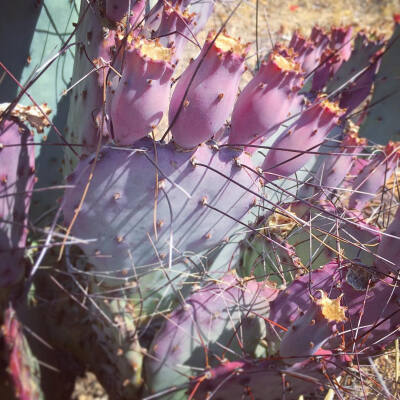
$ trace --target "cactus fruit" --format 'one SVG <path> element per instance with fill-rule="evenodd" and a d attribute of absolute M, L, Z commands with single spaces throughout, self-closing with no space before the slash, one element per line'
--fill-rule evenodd
<path fill-rule="evenodd" d="M 242 43 L 238 40 L 229 36 L 225 32 L 216 37 L 215 32 L 210 32 L 198 58 L 190 64 L 179 80 L 172 95 L 169 113 L 169 120 L 174 142 L 185 149 L 191 149 L 206 141 L 221 132 L 232 111 L 235 102 L 241 76 L 245 69 L 244 62 L 248 49 L 248 45 Z"/>

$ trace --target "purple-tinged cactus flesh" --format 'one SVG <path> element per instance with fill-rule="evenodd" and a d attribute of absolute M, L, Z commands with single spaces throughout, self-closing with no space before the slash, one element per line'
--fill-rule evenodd
<path fill-rule="evenodd" d="M 135 148 L 128 151 L 106 148 L 101 149 L 92 181 L 84 203 L 73 227 L 72 234 L 88 240 L 97 236 L 97 240 L 81 246 L 97 270 L 115 277 L 133 276 L 132 264 L 142 274 L 176 262 L 189 252 L 197 253 L 216 246 L 235 232 L 235 227 L 241 228 L 237 221 L 244 217 L 257 198 L 250 192 L 257 189 L 257 176 L 244 167 L 252 165 L 248 155 L 226 148 L 217 149 L 205 144 L 201 146 L 194 152 L 177 152 L 173 143 L 166 145 L 155 144 L 147 139 L 137 143 Z M 94 158 L 93 156 L 81 162 L 69 181 L 76 188 L 67 190 L 65 197 L 64 214 L 67 225 L 71 222 L 84 191 Z"/>
<path fill-rule="evenodd" d="M 127 16 L 128 10 L 131 13 L 128 16 L 131 24 L 135 23 L 140 17 L 144 10 L 145 4 L 145 0 L 106 0 L 105 13 L 106 17 L 112 21 L 116 23 L 120 22 L 123 18 Z"/>
<path fill-rule="evenodd" d="M 329 375 L 334 382 L 335 377 L 339 375 L 347 365 L 339 360 L 325 357 L 317 361 L 307 360 L 289 367 L 281 361 L 276 359 L 256 360 L 245 359 L 237 361 L 223 362 L 218 367 L 211 369 L 198 377 L 192 378 L 187 393 L 192 399 L 196 400 L 216 398 L 221 399 L 235 399 L 250 398 L 256 400 L 261 400 L 267 398 L 271 400 L 297 400 L 300 396 L 320 397 L 333 383 L 327 379 Z"/>
<path fill-rule="evenodd" d="M 308 321 L 305 317 L 313 302 L 312 296 L 316 295 L 320 289 L 329 294 L 329 299 L 337 299 L 341 297 L 340 305 L 347 308 L 345 316 L 347 318 L 332 334 L 320 349 L 335 353 L 348 352 L 350 357 L 355 351 L 360 358 L 369 356 L 379 352 L 397 338 L 397 331 L 400 321 L 400 313 L 398 312 L 400 291 L 398 287 L 393 287 L 388 280 L 376 280 L 372 272 L 364 267 L 349 263 L 341 265 L 335 261 L 292 282 L 271 304 L 270 318 L 272 322 L 267 324 L 271 349 L 279 351 L 281 341 L 286 335 L 279 326 L 286 328 L 293 326 L 299 328 L 299 324 Z M 313 341 L 314 332 L 309 330 L 309 338 L 303 336 L 303 340 Z"/>
<path fill-rule="evenodd" d="M 271 149 L 267 154 L 263 163 L 262 167 L 266 181 L 273 181 L 280 178 L 289 176 L 296 172 L 306 164 L 313 156 L 312 152 L 316 152 L 329 133 L 337 123 L 344 110 L 340 109 L 337 104 L 322 98 L 318 98 L 307 110 L 303 112 L 299 119 L 285 130 L 272 145 Z M 296 150 L 295 152 L 290 150 Z"/>
<path fill-rule="evenodd" d="M 171 100 L 169 112 L 169 120 L 174 142 L 184 149 L 191 149 L 218 134 L 224 129 L 224 125 L 229 118 L 235 102 L 241 76 L 245 69 L 244 60 L 248 50 L 248 46 L 222 32 L 216 39 L 215 32 L 211 32 L 208 37 L 197 59 L 190 64 L 177 83 Z"/>
<path fill-rule="evenodd" d="M 292 58 L 284 56 L 277 52 L 273 52 L 268 61 L 263 62 L 255 77 L 248 84 L 241 93 L 236 103 L 232 116 L 230 136 L 228 142 L 233 145 L 260 144 L 274 133 L 279 127 L 282 122 L 289 117 L 291 108 L 296 97 L 297 91 L 301 88 L 303 80 L 303 74 L 299 64 Z M 258 147 L 246 147 L 246 151 L 253 153 Z"/>
<path fill-rule="evenodd" d="M 28 230 L 28 216 L 33 188 L 35 181 L 35 157 L 33 144 L 33 135 L 28 128 L 16 119 L 3 120 L 0 123 L 0 244 L 0 287 L 4 288 L 16 283 L 21 279 L 25 269 L 23 261 Z"/>
<path fill-rule="evenodd" d="M 305 360 L 301 357 L 307 358 L 314 355 L 322 355 L 320 350 L 324 343 L 332 337 L 338 331 L 338 323 L 344 322 L 346 319 L 345 313 L 347 308 L 340 304 L 342 295 L 335 299 L 331 299 L 323 290 L 320 290 L 320 298 L 312 298 L 311 304 L 304 315 L 299 316 L 288 329 L 282 338 L 279 350 L 280 355 L 286 363 L 292 364 Z"/>
<path fill-rule="evenodd" d="M 111 111 L 111 119 L 116 143 L 122 145 L 130 145 L 147 135 L 158 125 L 167 110 L 168 106 L 171 78 L 175 66 L 171 62 L 173 48 L 164 47 L 154 40 L 139 39 L 134 41 L 125 53 L 125 65 L 122 77 L 112 98 Z"/>
<path fill-rule="evenodd" d="M 356 178 L 353 183 L 353 192 L 349 200 L 349 206 L 351 209 L 362 210 L 368 202 L 373 199 L 378 191 L 384 186 L 386 181 L 390 178 L 398 164 L 400 153 L 400 142 L 389 142 L 385 148 L 375 154 L 372 160 L 370 161 Z"/>
<path fill-rule="evenodd" d="M 374 70 L 377 65 L 375 57 L 382 48 L 384 41 L 382 37 L 377 38 L 362 31 L 359 32 L 354 40 L 354 46 L 349 59 L 343 63 L 337 72 L 327 84 L 327 92 L 330 93 L 337 89 L 345 87 L 345 89 L 361 76 L 367 70 Z"/>
<path fill-rule="evenodd" d="M 173 64 L 177 64 L 182 55 L 182 52 L 186 43 L 191 37 L 190 26 L 194 18 L 194 14 L 190 14 L 185 10 L 182 14 L 179 9 L 176 9 L 165 4 L 163 9 L 161 21 L 160 25 L 156 32 L 153 32 L 152 37 L 155 39 L 159 39 L 160 44 L 166 47 L 173 47 L 174 51 L 171 60 Z"/>
<path fill-rule="evenodd" d="M 162 19 L 163 12 L 165 8 L 171 6 L 182 12 L 186 11 L 194 14 L 194 18 L 191 22 L 190 27 L 191 34 L 195 35 L 203 29 L 212 13 L 213 12 L 215 0 L 204 0 L 200 1 L 192 0 L 172 0 L 167 3 L 165 0 L 159 0 L 150 11 L 145 23 L 144 30 L 151 33 L 156 31 L 159 29 Z"/>
<path fill-rule="evenodd" d="M 307 38 L 296 32 L 287 47 L 274 40 L 283 33 L 271 28 L 272 51 L 263 55 L 267 43 L 258 28 L 263 5 L 257 3 L 256 46 L 228 35 L 226 29 L 238 32 L 233 13 L 240 13 L 245 4 L 223 4 L 224 25 L 210 21 L 210 33 L 197 35 L 214 9 L 214 0 L 81 0 L 80 16 L 68 2 L 68 29 L 58 30 L 60 18 L 53 19 L 63 46 L 42 53 L 18 51 L 31 68 L 0 60 L 4 80 L 13 79 L 16 89 L 0 106 L 0 309 L 3 326 L 1 363 L 9 370 L 0 376 L 0 398 L 5 387 L 22 400 L 70 399 L 75 379 L 86 371 L 94 373 L 110 399 L 221 400 L 323 398 L 330 389 L 340 398 L 367 398 L 373 390 L 378 397 L 388 390 L 365 370 L 365 363 L 380 355 L 399 337 L 400 316 L 399 263 L 400 216 L 398 179 L 399 143 L 391 142 L 383 149 L 363 138 L 365 132 L 377 142 L 384 142 L 398 132 L 399 28 L 390 41 L 362 32 L 352 41 L 353 27 L 325 28 L 314 27 Z M 33 88 L 46 86 L 52 67 L 61 76 L 45 89 L 61 97 L 52 123 L 45 106 L 37 109 L 16 103 L 44 101 Z M 45 120 L 59 136 L 35 141 L 25 122 L 42 132 Z M 29 19 L 36 34 L 52 37 L 34 15 Z M 37 1 L 31 3 L 51 20 L 51 8 Z M 18 11 L 18 18 L 28 11 L 7 3 L 4 10 Z M 66 149 L 62 169 L 56 152 Z M 68 94 L 70 102 L 68 119 L 63 113 Z M 31 202 L 31 192 L 40 193 L 40 200 Z M 13 19 L 2 25 L 15 27 Z M 75 169 L 65 182 L 60 179 Z M 37 176 L 40 186 L 32 189 Z M 28 109 L 31 119 L 24 119 Z"/>
<path fill-rule="evenodd" d="M 317 197 L 321 197 L 326 199 L 330 197 L 332 192 L 340 188 L 342 183 L 351 170 L 357 158 L 356 154 L 361 152 L 366 143 L 366 139 L 358 137 L 357 127 L 354 125 L 350 125 L 344 133 L 344 136 L 339 147 L 334 149 L 337 154 L 325 156 L 322 163 L 317 164 L 318 168 L 313 179 L 313 189 L 316 194 L 314 201 Z M 318 188 L 322 188 L 322 190 L 318 190 Z"/>
<path fill-rule="evenodd" d="M 229 272 L 219 279 L 199 289 L 186 299 L 184 304 L 169 315 L 152 342 L 151 351 L 146 361 L 146 374 L 151 393 L 157 392 L 167 388 L 173 383 L 177 385 L 187 382 L 186 376 L 194 374 L 200 369 L 218 365 L 219 359 L 233 359 L 253 355 L 258 343 L 266 332 L 262 329 L 264 322 L 262 317 L 268 316 L 269 304 L 276 296 L 278 291 L 263 282 L 257 282 L 251 278 L 242 279 L 237 277 L 235 272 Z M 186 398 L 183 394 L 170 396 L 165 398 L 171 399 Z"/>
<path fill-rule="evenodd" d="M 307 41 L 298 31 L 294 33 L 289 44 L 289 48 L 292 48 L 296 53 L 296 61 L 300 63 L 301 67 L 307 75 L 315 70 L 319 66 L 322 53 L 329 43 L 329 37 L 320 27 L 313 27 L 310 37 Z"/>

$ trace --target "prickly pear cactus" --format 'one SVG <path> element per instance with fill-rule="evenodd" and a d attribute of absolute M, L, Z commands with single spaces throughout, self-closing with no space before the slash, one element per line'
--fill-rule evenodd
<path fill-rule="evenodd" d="M 296 94 L 301 87 L 303 82 L 303 72 L 299 64 L 292 57 L 283 55 L 285 54 L 284 48 L 271 54 L 269 60 L 263 62 L 257 74 L 242 91 L 237 101 L 232 115 L 231 130 L 228 142 L 233 145 L 251 144 L 255 147 L 245 147 L 248 152 L 253 153 L 257 148 L 257 144 L 260 144 L 269 137 L 273 135 L 282 122 L 290 115 L 291 108 L 296 100 Z M 268 109 L 268 113 L 263 111 Z"/>
<path fill-rule="evenodd" d="M 27 19 L 27 30 L 16 33 L 24 49 L 0 65 L 5 74 L 0 113 L 0 291 L 5 355 L 1 361 L 9 366 L 11 391 L 20 399 L 51 399 L 56 386 L 64 387 L 56 393 L 60 400 L 70 398 L 75 377 L 88 370 L 94 373 L 111 399 L 265 399 L 297 399 L 301 396 L 319 398 L 331 389 L 340 397 L 360 398 L 371 393 L 391 395 L 383 383 L 378 388 L 369 383 L 370 371 L 364 372 L 364 364 L 383 353 L 397 337 L 400 322 L 398 281 L 399 203 L 398 178 L 399 142 L 386 140 L 396 135 L 398 29 L 391 39 L 356 31 L 356 26 L 314 27 L 308 37 L 297 31 L 284 43 L 275 43 L 266 55 L 258 45 L 255 58 L 252 45 L 236 37 L 229 16 L 224 24 L 202 31 L 217 5 L 214 1 L 95 0 L 52 4 L 46 1 L 4 6 L 0 29 L 19 28 L 18 6 Z M 30 129 L 47 134 L 50 125 L 48 105 L 28 106 L 28 99 L 49 104 L 55 115 L 49 139 L 43 143 Z M 37 39 L 55 29 L 51 50 Z M 18 93 L 10 86 L 11 72 L 26 88 Z M 45 368 L 52 364 L 60 373 L 54 380 Z M 189 42 L 192 47 L 193 61 L 185 63 Z M 23 331 L 32 336 L 28 347 Z M 352 375 L 352 386 L 347 385 L 346 375 Z M 353 382 L 361 382 L 362 396 Z M 382 137 L 371 142 L 372 132 Z M 35 191 L 41 195 L 30 201 Z"/>

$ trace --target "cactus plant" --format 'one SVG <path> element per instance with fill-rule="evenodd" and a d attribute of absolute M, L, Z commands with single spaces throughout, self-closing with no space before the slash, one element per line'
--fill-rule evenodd
<path fill-rule="evenodd" d="M 11 357 L 10 370 L 17 398 L 48 398 L 52 381 L 42 366 L 40 383 L 37 360 L 57 358 L 56 366 L 69 381 L 85 370 L 93 371 L 111 398 L 137 399 L 265 398 L 266 385 L 270 388 L 269 398 L 297 399 L 301 395 L 317 396 L 330 388 L 340 393 L 339 377 L 348 373 L 365 384 L 361 363 L 382 352 L 398 337 L 399 303 L 397 252 L 399 210 L 395 187 L 389 194 L 386 181 L 397 178 L 398 144 L 390 141 L 384 148 L 363 139 L 364 132 L 376 130 L 376 117 L 384 115 L 385 138 L 393 134 L 397 93 L 389 96 L 388 80 L 397 91 L 393 62 L 398 56 L 398 41 L 360 33 L 352 41 L 353 27 L 314 28 L 308 39 L 297 31 L 287 45 L 275 44 L 257 70 L 252 69 L 250 44 L 230 35 L 227 23 L 205 36 L 197 35 L 213 11 L 215 2 L 159 1 L 152 8 L 143 0 L 81 2 L 76 27 L 76 46 L 60 45 L 55 60 L 63 53 L 75 52 L 66 137 L 63 171 L 66 187 L 62 198 L 32 204 L 33 214 L 46 210 L 53 219 L 50 227 L 41 227 L 27 214 L 35 180 L 34 153 L 40 146 L 25 124 L 32 124 L 39 132 L 49 122 L 46 107 L 27 109 L 9 95 L 0 110 L 1 245 L 0 284 L 1 308 L 5 307 L 3 338 Z M 23 337 L 21 325 L 48 344 L 46 352 Z M 198 44 L 198 55 L 186 66 L 184 56 L 188 41 Z M 385 213 L 381 213 L 376 198 L 391 198 Z M 247 68 L 253 75 L 245 85 L 242 79 Z M 70 389 L 57 393 L 60 399 L 68 397 Z M 166 130 L 162 116 L 169 116 Z M 6 74 L 12 75 L 2 62 Z"/>
<path fill-rule="evenodd" d="M 359 210 L 363 208 L 369 200 L 373 198 L 375 193 L 384 186 L 386 181 L 391 177 L 398 163 L 399 151 L 399 146 L 397 143 L 389 142 L 382 152 L 375 155 L 374 160 L 369 163 L 360 173 L 353 183 L 353 192 L 349 200 L 349 207 L 355 209 Z"/>
<path fill-rule="evenodd" d="M 102 273 L 100 279 L 113 278 L 126 279 L 135 275 L 135 268 L 139 277 L 161 268 L 172 267 L 190 252 L 197 253 L 216 246 L 232 234 L 237 221 L 245 215 L 257 199 L 250 189 L 257 190 L 257 177 L 241 165 L 252 165 L 248 156 L 227 148 L 218 149 L 206 144 L 191 152 L 177 152 L 173 143 L 166 145 L 155 144 L 146 139 L 136 144 L 132 151 L 104 148 L 98 158 L 93 182 L 86 196 L 86 202 L 80 211 L 77 207 L 84 191 L 94 160 L 93 156 L 83 160 L 69 180 L 75 187 L 66 192 L 63 210 L 67 225 L 74 221 L 75 215 L 79 215 L 74 224 L 72 232 L 82 238 L 89 239 L 98 233 L 106 217 L 108 228 L 99 239 L 82 246 L 94 266 Z M 152 179 L 144 180 L 136 173 L 139 169 Z M 158 210 L 153 215 L 153 205 L 156 200 Z M 221 176 L 216 175 L 214 171 L 221 171 Z M 197 226 L 196 230 L 191 229 L 195 222 Z"/>
<path fill-rule="evenodd" d="M 324 267 L 296 280 L 283 291 L 278 296 L 271 304 L 270 320 L 274 322 L 266 327 L 272 332 L 268 337 L 272 348 L 281 353 L 281 345 L 288 341 L 284 348 L 284 353 L 294 356 L 310 355 L 318 350 L 317 345 L 330 352 L 345 352 L 355 353 L 360 358 L 373 354 L 395 339 L 399 316 L 397 312 L 398 306 L 398 290 L 390 285 L 389 280 L 376 280 L 373 274 L 363 267 L 347 263 L 341 265 L 337 261 L 333 261 Z M 316 296 L 318 291 L 324 291 L 322 298 L 328 293 L 331 300 L 336 299 L 335 312 L 338 308 L 341 324 L 332 324 L 322 323 L 319 330 L 307 328 L 307 324 L 312 324 L 312 316 L 316 311 L 315 301 L 310 295 L 310 289 L 312 296 Z M 282 336 L 282 331 L 276 326 L 290 327 L 296 334 L 296 325 L 304 334 L 301 340 L 308 341 L 309 347 L 308 352 L 303 346 L 295 347 L 290 342 L 296 338 L 289 330 Z M 317 308 L 321 300 L 317 301 Z"/>

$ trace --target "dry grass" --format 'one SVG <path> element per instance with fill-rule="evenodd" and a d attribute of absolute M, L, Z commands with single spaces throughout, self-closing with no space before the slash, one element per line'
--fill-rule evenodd
<path fill-rule="evenodd" d="M 339 0 L 335 1 L 303 0 L 259 0 L 259 39 L 268 43 L 267 27 L 269 27 L 272 37 L 279 40 L 288 38 L 294 30 L 299 29 L 307 35 L 315 24 L 325 27 L 333 25 L 352 25 L 356 30 L 367 29 L 376 30 L 380 33 L 390 34 L 393 26 L 393 14 L 400 11 L 400 3 L 395 0 L 351 0 L 347 1 Z M 243 2 L 238 11 L 232 18 L 228 27 L 247 40 L 254 41 L 256 30 L 255 22 L 256 14 L 256 0 Z M 237 3 L 220 2 L 212 21 L 216 26 L 220 25 L 230 11 Z"/>

